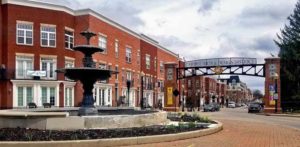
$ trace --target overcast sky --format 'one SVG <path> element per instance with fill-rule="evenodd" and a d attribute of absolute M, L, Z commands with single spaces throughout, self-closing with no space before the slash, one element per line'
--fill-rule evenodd
<path fill-rule="evenodd" d="M 257 57 L 259 62 L 263 63 L 263 58 L 270 57 L 270 53 L 277 54 L 279 50 L 272 40 L 276 38 L 276 35 L 286 22 L 286 19 L 292 12 L 297 0 L 150 0 L 70 0 L 35 0 L 38 1 L 44 1 L 67 6 L 76 9 L 90 8 L 111 19 L 139 33 L 142 33 L 156 40 L 163 46 L 176 53 L 178 53 L 187 60 L 201 59 L 223 57 Z M 257 89 L 264 90 L 264 78 L 259 78 L 242 76 L 241 79 L 252 89 Z"/>

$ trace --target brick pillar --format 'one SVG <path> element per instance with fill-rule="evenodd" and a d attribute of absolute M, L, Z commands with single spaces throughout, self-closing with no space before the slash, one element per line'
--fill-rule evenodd
<path fill-rule="evenodd" d="M 275 112 L 275 102 L 274 98 L 278 97 L 277 104 L 277 112 L 280 112 L 281 110 L 281 98 L 280 73 L 280 58 L 266 58 L 265 61 L 265 95 L 264 99 L 265 105 L 264 111 L 267 112 Z M 276 92 L 275 88 L 276 90 L 275 84 L 277 80 L 277 94 L 274 92 Z"/>
<path fill-rule="evenodd" d="M 176 68 L 177 64 L 175 63 L 166 63 L 165 66 L 165 80 L 164 87 L 165 85 L 164 100 L 164 106 L 163 110 L 168 111 L 178 111 L 180 110 L 179 101 L 179 96 L 175 97 L 173 94 L 173 92 L 176 88 L 178 90 L 176 74 Z"/>

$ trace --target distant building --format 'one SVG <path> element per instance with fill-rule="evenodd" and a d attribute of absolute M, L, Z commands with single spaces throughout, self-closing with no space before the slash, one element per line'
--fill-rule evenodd
<path fill-rule="evenodd" d="M 233 101 L 237 103 L 241 103 L 246 102 L 253 98 L 251 91 L 247 86 L 246 83 L 242 82 L 239 77 L 240 76 L 230 76 L 230 78 L 226 79 L 221 79 L 221 81 L 226 82 L 228 86 L 226 91 L 227 95 L 228 101 Z"/>

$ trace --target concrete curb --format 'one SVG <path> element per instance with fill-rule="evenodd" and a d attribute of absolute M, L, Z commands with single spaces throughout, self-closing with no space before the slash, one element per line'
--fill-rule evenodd
<path fill-rule="evenodd" d="M 291 117 L 300 118 L 300 115 L 296 115 L 286 114 L 278 114 L 264 113 L 259 113 L 256 115 L 263 115 L 268 116 L 272 116 L 285 117 Z"/>
<path fill-rule="evenodd" d="M 218 123 L 215 127 L 201 130 L 186 132 L 174 134 L 157 135 L 151 136 L 145 136 L 135 137 L 121 138 L 105 139 L 87 140 L 65 141 L 48 141 L 26 142 L 0 142 L 0 146 L 3 147 L 41 147 L 39 146 L 48 147 L 54 147 L 52 146 L 59 147 L 90 147 L 103 146 L 108 147 L 126 145 L 135 145 L 152 143 L 167 142 L 192 138 L 199 137 L 216 133 L 222 130 L 224 125 L 220 122 L 216 121 L 214 121 Z"/>

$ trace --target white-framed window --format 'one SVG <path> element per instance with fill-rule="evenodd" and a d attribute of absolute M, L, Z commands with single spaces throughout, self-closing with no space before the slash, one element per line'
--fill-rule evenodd
<path fill-rule="evenodd" d="M 27 71 L 32 71 L 33 69 L 33 56 L 16 56 L 16 78 L 18 79 L 22 78 L 21 79 L 31 78 L 31 77 L 27 75 Z"/>
<path fill-rule="evenodd" d="M 140 65 L 140 50 L 138 50 L 137 55 L 137 64 Z"/>
<path fill-rule="evenodd" d="M 68 106 L 69 107 L 73 106 L 74 102 L 73 95 L 73 89 L 75 88 L 71 87 L 65 87 L 64 95 L 65 93 L 64 100 L 64 106 Z"/>
<path fill-rule="evenodd" d="M 101 53 L 107 53 L 107 37 L 102 35 L 99 35 L 98 38 L 98 46 L 103 49 L 105 50 Z"/>
<path fill-rule="evenodd" d="M 99 68 L 102 69 L 107 69 L 107 65 L 103 63 L 99 63 Z"/>
<path fill-rule="evenodd" d="M 154 61 L 154 71 L 157 71 L 157 58 L 155 56 Z"/>
<path fill-rule="evenodd" d="M 115 40 L 115 57 L 118 58 L 119 56 L 119 41 L 117 40 Z"/>
<path fill-rule="evenodd" d="M 17 22 L 17 29 L 16 38 L 17 44 L 28 45 L 33 45 L 33 23 L 19 22 Z"/>
<path fill-rule="evenodd" d="M 164 66 L 163 61 L 160 61 L 160 72 L 163 73 L 164 71 Z"/>
<path fill-rule="evenodd" d="M 65 60 L 65 68 L 70 68 L 75 67 L 75 65 L 74 60 Z M 66 77 L 65 76 L 65 80 L 72 80 L 70 79 L 69 79 Z"/>
<path fill-rule="evenodd" d="M 25 107 L 29 104 L 27 103 L 33 102 L 33 87 L 29 86 L 17 86 L 17 106 L 20 107 Z"/>
<path fill-rule="evenodd" d="M 46 71 L 46 77 L 42 77 L 45 79 L 56 79 L 56 71 L 55 73 L 56 67 L 56 60 L 55 58 L 47 57 L 41 57 L 41 65 L 40 63 L 41 67 L 40 65 L 42 71 Z"/>
<path fill-rule="evenodd" d="M 132 72 L 128 71 L 126 71 L 126 80 L 130 80 L 131 82 L 132 78 Z"/>
<path fill-rule="evenodd" d="M 146 54 L 145 61 L 146 59 L 146 69 L 150 69 L 150 55 Z"/>
<path fill-rule="evenodd" d="M 46 47 L 56 47 L 56 26 L 48 25 L 41 25 L 41 46 Z"/>
<path fill-rule="evenodd" d="M 54 87 L 49 87 L 41 86 L 41 102 L 42 104 L 46 103 L 50 103 L 52 105 L 56 105 L 56 101 L 55 103 L 56 97 L 56 88 Z"/>
<path fill-rule="evenodd" d="M 107 91 L 107 100 L 109 104 L 111 101 L 111 88 L 108 88 Z"/>
<path fill-rule="evenodd" d="M 65 48 L 68 49 L 72 49 L 74 45 L 74 32 L 69 30 L 65 30 Z"/>
<path fill-rule="evenodd" d="M 188 87 L 191 87 L 191 80 L 188 80 Z"/>
<path fill-rule="evenodd" d="M 126 48 L 126 61 L 127 63 L 131 63 L 131 62 L 132 58 L 131 60 L 132 51 L 131 53 L 131 48 L 127 47 Z"/>
<path fill-rule="evenodd" d="M 65 67 L 67 68 L 74 67 L 74 60 L 65 60 Z"/>
<path fill-rule="evenodd" d="M 200 84 L 199 80 L 196 80 L 196 84 L 195 82 L 196 86 L 196 87 L 200 87 Z"/>

